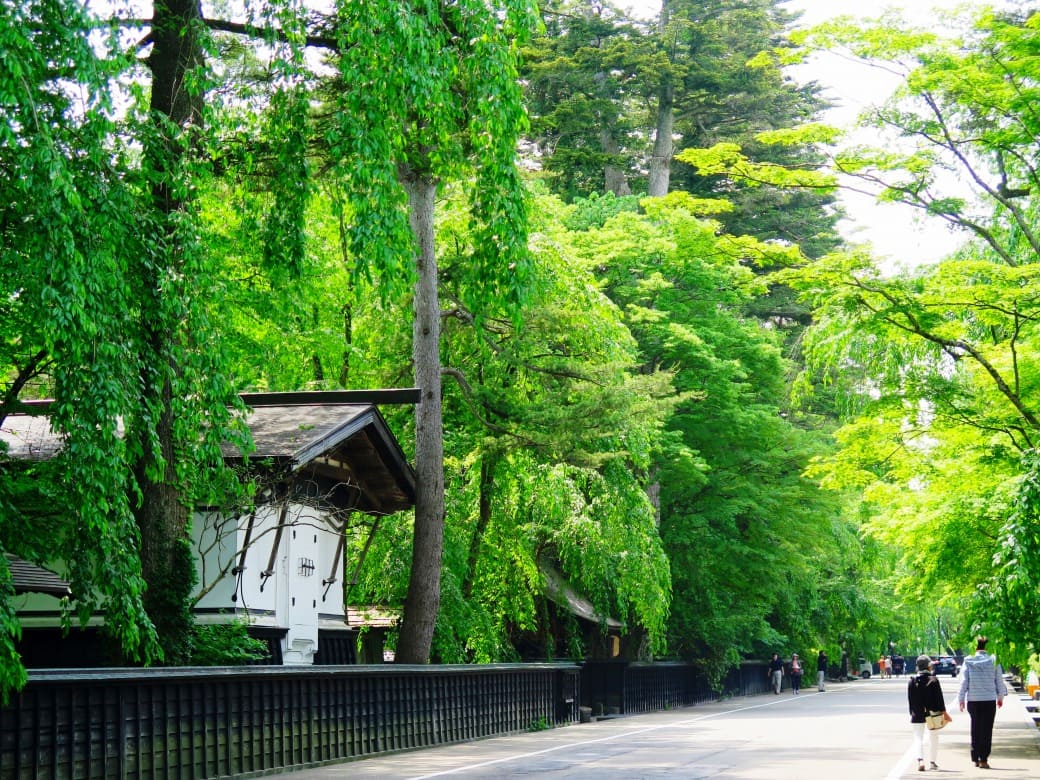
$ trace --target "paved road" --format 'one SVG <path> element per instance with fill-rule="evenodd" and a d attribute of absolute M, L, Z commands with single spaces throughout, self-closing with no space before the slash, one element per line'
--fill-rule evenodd
<path fill-rule="evenodd" d="M 285 780 L 386 780 L 546 778 L 553 780 L 649 780 L 658 778 L 750 780 L 892 780 L 903 778 L 1020 780 L 1040 778 L 1040 735 L 1017 695 L 1013 694 L 998 713 L 990 771 L 975 768 L 969 758 L 967 714 L 956 711 L 956 680 L 942 678 L 945 697 L 955 721 L 940 733 L 939 772 L 918 772 L 910 743 L 906 696 L 907 677 L 830 684 L 824 694 L 811 689 L 797 696 L 787 693 L 743 698 L 648 715 L 622 717 L 551 730 L 366 759 L 278 775 Z"/>

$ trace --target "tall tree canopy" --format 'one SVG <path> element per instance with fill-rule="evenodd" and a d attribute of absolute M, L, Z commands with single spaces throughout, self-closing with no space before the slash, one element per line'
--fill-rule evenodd
<path fill-rule="evenodd" d="M 150 52 L 143 63 L 125 48 L 126 38 L 90 17 L 78 3 L 49 2 L 22 4 L 6 21 L 3 71 L 4 271 L 4 382 L 0 418 L 19 409 L 23 399 L 50 395 L 49 424 L 66 439 L 62 453 L 51 463 L 34 466 L 4 462 L 3 548 L 37 562 L 64 561 L 82 619 L 101 607 L 107 628 L 130 659 L 176 663 L 187 658 L 190 624 L 187 602 L 194 568 L 185 546 L 189 507 L 216 486 L 223 463 L 219 444 L 236 436 L 228 408 L 235 398 L 203 309 L 195 304 L 209 293 L 211 258 L 200 246 L 191 202 L 208 150 L 202 119 L 202 34 L 195 5 L 157 4 L 149 29 Z M 60 485 L 66 511 L 56 517 L 40 508 Z M 52 518 L 53 533 L 39 533 L 39 515 Z M 136 89 L 143 78 L 152 90 Z M 8 625 L 7 642 L 18 633 Z"/>
<path fill-rule="evenodd" d="M 523 117 L 517 73 L 517 45 L 532 28 L 534 7 L 526 0 L 488 4 L 482 0 L 447 3 L 343 3 L 338 11 L 339 65 L 342 81 L 332 153 L 344 166 L 347 195 L 354 212 L 349 232 L 354 257 L 378 270 L 390 289 L 402 279 L 413 279 L 413 368 L 421 396 L 415 424 L 417 492 L 410 582 L 397 658 L 404 663 L 428 662 L 439 604 L 444 522 L 443 436 L 440 344 L 441 312 L 434 221 L 434 202 L 441 182 L 473 177 L 470 198 L 474 228 L 463 273 L 476 282 L 465 286 L 466 305 L 501 294 L 515 303 L 523 296 L 527 264 L 525 216 L 516 161 L 516 145 Z"/>
<path fill-rule="evenodd" d="M 1028 63 L 1037 46 L 1038 15 L 1000 14 L 985 10 L 959 20 L 954 38 L 908 28 L 891 18 L 859 25 L 838 21 L 798 38 L 805 44 L 833 46 L 904 75 L 904 84 L 890 102 L 866 113 L 863 120 L 892 137 L 884 148 L 850 147 L 835 154 L 834 169 L 873 187 L 881 199 L 903 202 L 973 238 L 955 256 L 897 277 L 881 276 L 865 252 L 837 253 L 786 277 L 813 305 L 818 319 L 806 342 L 810 359 L 845 391 L 850 421 L 839 434 L 843 449 L 817 470 L 829 483 L 862 489 L 877 536 L 903 547 L 907 587 L 933 586 L 974 619 L 963 625 L 962 643 L 973 629 L 987 631 L 1007 643 L 1007 660 L 1023 661 L 1035 648 L 1035 624 L 1021 618 L 1035 603 L 1035 584 L 1040 567 L 1032 540 L 1033 454 L 1037 437 L 1034 284 L 1037 275 L 1035 229 L 1035 121 L 1030 106 L 1036 88 Z M 926 547 L 906 542 L 927 531 L 932 542 Z M 971 186 L 951 188 L 950 169 Z"/>
<path fill-rule="evenodd" d="M 412 420 L 397 409 L 387 415 L 414 447 L 420 488 L 415 517 L 381 520 L 375 536 L 357 540 L 358 584 L 345 595 L 405 604 L 398 660 L 478 661 L 597 653 L 597 633 L 552 602 L 549 581 L 564 580 L 589 598 L 598 617 L 623 622 L 626 656 L 678 654 L 704 661 L 715 681 L 739 655 L 841 642 L 866 648 L 890 631 L 878 571 L 894 569 L 884 533 L 861 539 L 855 492 L 825 494 L 803 469 L 829 447 L 826 402 L 806 412 L 790 394 L 805 313 L 778 301 L 768 270 L 820 256 L 833 246 L 830 180 L 808 193 L 748 182 L 747 172 L 812 164 L 819 135 L 785 128 L 821 107 L 813 89 L 798 88 L 756 51 L 771 45 L 787 20 L 778 2 L 667 3 L 662 19 L 645 25 L 585 4 L 548 3 L 543 12 L 547 35 L 530 38 L 539 18 L 524 0 L 339 3 L 319 14 L 281 0 L 227 12 L 186 0 L 156 2 L 150 18 L 103 25 L 64 0 L 36 0 L 13 11 L 0 60 L 0 281 L 0 420 L 28 398 L 52 396 L 51 419 L 68 446 L 47 464 L 0 461 L 0 547 L 39 563 L 65 558 L 84 614 L 100 606 L 130 660 L 179 662 L 190 649 L 190 563 L 184 543 L 191 505 L 231 489 L 217 444 L 229 438 L 246 447 L 234 424 L 235 390 L 419 385 L 423 397 Z M 686 166 L 671 172 L 660 198 L 631 197 L 672 156 L 651 146 L 674 132 Z M 17 686 L 16 618 L 5 612 L 4 683 Z M 826 323 L 841 302 L 791 274 Z M 59 487 L 70 496 L 66 515 L 48 513 Z M 44 517 L 55 526 L 54 546 L 33 530 Z M 813 360 L 826 356 L 824 336 L 807 340 Z M 749 147 L 754 162 L 738 166 L 737 142 Z M 524 84 L 533 124 L 525 145 Z M 1006 493 L 1027 518 L 1029 497 Z M 698 157 L 686 147 L 724 141 Z M 532 171 L 527 181 L 517 165 L 519 149 Z M 827 257 L 821 279 L 841 269 Z M 883 330 L 864 316 L 864 333 Z"/>

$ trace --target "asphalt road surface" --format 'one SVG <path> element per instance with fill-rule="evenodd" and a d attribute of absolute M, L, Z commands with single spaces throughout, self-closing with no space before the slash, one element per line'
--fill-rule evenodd
<path fill-rule="evenodd" d="M 940 677 L 953 722 L 940 733 L 939 771 L 917 772 L 916 751 L 911 748 L 905 677 L 828 684 L 828 691 L 819 694 L 813 685 L 801 693 L 748 697 L 647 715 L 621 717 L 537 732 L 360 760 L 277 775 L 286 780 L 386 780 L 546 778 L 550 780 L 636 780 L 660 778 L 750 780 L 895 780 L 899 778 L 1023 780 L 1040 778 L 1040 732 L 1032 723 L 1019 696 L 1013 692 L 997 715 L 990 771 L 975 768 L 969 757 L 969 717 L 956 709 L 957 680 Z"/>

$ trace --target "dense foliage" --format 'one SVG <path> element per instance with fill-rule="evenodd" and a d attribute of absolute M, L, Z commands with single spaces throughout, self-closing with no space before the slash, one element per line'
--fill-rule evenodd
<path fill-rule="evenodd" d="M 350 601 L 406 606 L 401 658 L 456 663 L 608 655 L 607 626 L 619 626 L 626 658 L 692 658 L 715 682 L 741 657 L 826 651 L 833 657 L 965 647 L 972 631 L 988 631 L 1017 663 L 1036 650 L 1040 556 L 1037 535 L 1036 216 L 1031 58 L 1038 42 L 1034 18 L 980 14 L 955 42 L 897 26 L 838 23 L 783 39 L 789 18 L 775 1 L 668 2 L 655 22 L 632 21 L 605 4 L 545 3 L 541 33 L 531 36 L 535 8 L 525 2 L 340 3 L 326 16 L 287 1 L 256 5 L 245 19 L 218 20 L 195 2 L 156 2 L 154 26 L 128 21 L 109 29 L 69 0 L 40 0 L 11 7 L 0 35 L 0 420 L 34 398 L 52 397 L 51 424 L 67 438 L 61 456 L 38 463 L 0 458 L 0 548 L 41 565 L 57 566 L 72 581 L 81 617 L 99 608 L 128 660 L 147 663 L 251 652 L 239 626 L 230 640 L 191 631 L 186 519 L 193 501 L 228 500 L 218 443 L 236 435 L 234 391 L 421 386 L 424 410 L 384 410 L 416 461 L 422 496 L 415 513 L 349 527 Z M 842 248 L 833 228 L 837 170 L 879 184 L 881 198 L 904 201 L 976 237 L 955 258 L 898 277 L 881 275 L 865 248 Z M 822 101 L 784 76 L 781 64 L 823 45 L 905 68 L 905 89 L 868 118 L 899 136 L 884 149 L 835 149 L 836 132 L 814 122 Z M 0 689 L 23 684 L 12 599 L 0 602 Z M 963 164 L 981 199 L 940 192 L 939 165 Z M 575 615 L 562 591 L 587 600 L 594 619 Z M 148 55 L 135 51 L 123 27 L 144 34 Z M 0 558 L 0 590 L 12 595 L 5 559 Z"/>
<path fill-rule="evenodd" d="M 953 610 L 953 633 L 938 640 L 947 648 L 969 648 L 971 633 L 984 632 L 997 640 L 1005 661 L 1022 665 L 1037 648 L 1036 588 L 1040 567 L 1036 546 L 1035 449 L 1037 441 L 1036 296 L 1035 118 L 1029 106 L 1038 86 L 1028 63 L 1038 44 L 1038 15 L 983 12 L 951 22 L 952 37 L 906 28 L 891 18 L 859 26 L 838 22 L 809 33 L 802 43 L 833 47 L 904 74 L 903 86 L 887 104 L 867 113 L 864 120 L 890 136 L 884 148 L 844 147 L 834 156 L 836 168 L 878 189 L 879 198 L 908 204 L 964 233 L 967 242 L 952 258 L 893 277 L 881 276 L 863 251 L 836 253 L 789 276 L 816 313 L 817 323 L 807 338 L 807 354 L 844 400 L 847 424 L 838 432 L 839 451 L 813 468 L 825 482 L 859 491 L 868 532 L 901 552 L 899 591 L 940 593 L 939 604 Z M 957 170 L 971 189 L 951 189 L 946 170 Z"/>

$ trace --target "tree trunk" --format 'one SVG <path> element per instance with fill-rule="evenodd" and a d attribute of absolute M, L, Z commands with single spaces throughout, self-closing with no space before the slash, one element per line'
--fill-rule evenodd
<path fill-rule="evenodd" d="M 492 502 L 491 495 L 494 486 L 496 466 L 499 460 L 498 456 L 486 452 L 481 456 L 480 469 L 480 479 L 477 523 L 470 541 L 465 577 L 462 587 L 463 598 L 469 599 L 472 595 L 483 537 L 491 521 Z"/>
<path fill-rule="evenodd" d="M 190 71 L 203 65 L 204 57 L 198 34 L 203 16 L 198 0 L 157 0 L 154 4 L 152 30 L 153 47 L 147 62 L 152 74 L 151 111 L 156 121 L 143 147 L 153 183 L 152 192 L 157 228 L 152 240 L 154 252 L 141 274 L 146 297 L 141 320 L 144 345 L 141 408 L 160 410 L 154 421 L 145 410 L 138 421 L 141 456 L 134 469 L 140 500 L 134 512 L 141 536 L 141 566 L 147 588 L 142 602 L 157 631 L 166 664 L 178 664 L 188 661 L 192 623 L 190 600 L 195 574 L 188 537 L 189 511 L 177 482 L 177 455 L 171 407 L 172 379 L 178 369 L 171 354 L 176 325 L 166 313 L 180 309 L 167 303 L 164 296 L 177 295 L 179 289 L 168 281 L 178 276 L 181 263 L 177 213 L 184 207 L 177 185 L 189 150 L 180 132 L 201 120 L 201 95 L 184 84 Z"/>
<path fill-rule="evenodd" d="M 349 380 L 351 361 L 351 353 L 353 333 L 352 329 L 353 325 L 352 308 L 351 304 L 347 303 L 341 307 L 341 311 L 343 322 L 343 340 L 344 346 L 338 379 L 338 383 L 340 387 L 346 387 Z"/>
<path fill-rule="evenodd" d="M 155 473 L 158 463 L 154 452 L 147 450 L 135 468 L 135 477 L 141 500 L 134 511 L 141 538 L 140 557 L 146 588 L 142 601 L 146 611 L 155 628 L 165 663 L 169 665 L 185 665 L 190 659 L 193 616 L 190 604 L 196 576 L 188 534 L 189 513 L 176 482 L 172 428 L 167 381 L 164 402 L 166 406 L 161 415 L 157 429 L 157 445 L 164 460 L 160 475 Z"/>
<path fill-rule="evenodd" d="M 353 309 L 352 304 L 349 300 L 341 306 L 343 325 L 343 340 L 344 346 L 338 379 L 339 387 L 346 387 L 350 376 L 353 339 Z M 345 268 L 351 269 L 353 265 L 349 249 L 349 240 L 347 222 L 343 208 L 337 208 L 338 216 L 338 229 L 340 253 Z"/>
<path fill-rule="evenodd" d="M 439 608 L 444 525 L 443 432 L 439 343 L 440 321 L 437 266 L 434 237 L 434 209 L 437 186 L 435 179 L 410 171 L 401 174 L 408 196 L 410 226 L 415 240 L 417 272 L 413 305 L 413 355 L 415 382 L 422 395 L 416 408 L 415 431 L 416 502 L 411 572 L 395 661 L 399 663 L 423 664 L 429 662 L 434 629 Z"/>
<path fill-rule="evenodd" d="M 672 137 L 674 128 L 674 86 L 670 73 L 664 73 L 658 92 L 658 103 L 654 145 L 650 162 L 647 194 L 652 197 L 659 197 L 668 194 L 670 183 L 670 165 L 674 150 Z M 659 32 L 663 40 L 667 40 L 667 29 L 670 19 L 669 5 L 668 0 L 662 0 Z"/>
<path fill-rule="evenodd" d="M 670 183 L 670 165 L 673 153 L 674 103 L 674 89 L 669 76 L 664 76 L 659 93 L 657 119 L 654 146 L 649 168 L 648 195 L 652 197 L 660 197 L 668 194 Z"/>
<path fill-rule="evenodd" d="M 604 182 L 605 190 L 619 197 L 631 195 L 631 191 L 624 170 L 616 164 L 608 162 L 604 169 Z M 600 133 L 601 146 L 604 153 L 615 159 L 619 156 L 619 146 L 615 137 L 609 128 L 603 128 Z"/>
<path fill-rule="evenodd" d="M 613 162 L 607 162 L 604 167 L 604 182 L 605 190 L 619 196 L 631 195 L 631 191 L 623 169 Z M 619 146 L 615 132 L 615 122 L 604 117 L 599 132 L 599 137 L 601 149 L 608 158 L 615 160 L 619 158 Z M 606 86 L 607 82 L 607 74 L 602 72 L 596 74 L 595 78 L 605 102 L 609 104 L 611 99 Z"/>

